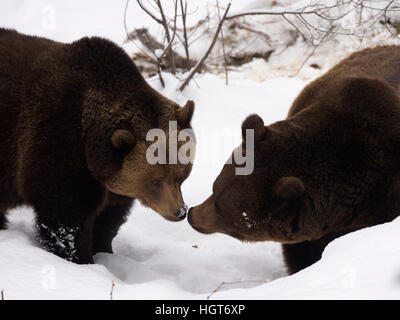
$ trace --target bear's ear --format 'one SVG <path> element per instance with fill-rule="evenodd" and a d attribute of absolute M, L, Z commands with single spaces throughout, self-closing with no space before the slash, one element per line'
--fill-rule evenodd
<path fill-rule="evenodd" d="M 192 118 L 194 111 L 195 104 L 194 103 L 192 100 L 188 100 L 184 107 L 180 108 L 176 111 L 176 118 L 179 125 L 184 126 L 188 125 L 190 122 Z"/>
<path fill-rule="evenodd" d="M 134 136 L 130 131 L 126 130 L 116 130 L 113 134 L 111 140 L 112 146 L 116 149 L 120 151 L 127 151 L 133 148 L 136 144 L 136 140 Z"/>
<path fill-rule="evenodd" d="M 267 129 L 265 128 L 264 123 L 261 117 L 260 117 L 256 114 L 252 114 L 246 118 L 242 124 L 241 131 L 242 129 L 242 138 L 245 139 L 246 137 L 246 130 L 254 130 L 254 141 L 258 141 L 264 138 L 266 134 Z"/>
<path fill-rule="evenodd" d="M 274 194 L 280 198 L 284 199 L 285 200 L 293 200 L 297 199 L 303 195 L 305 188 L 303 183 L 300 178 L 294 177 L 283 177 L 278 180 L 278 181 L 275 186 L 274 190 Z"/>

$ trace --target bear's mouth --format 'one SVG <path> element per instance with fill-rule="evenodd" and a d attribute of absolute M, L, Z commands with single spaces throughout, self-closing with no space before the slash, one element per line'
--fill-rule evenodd
<path fill-rule="evenodd" d="M 197 227 L 193 225 L 191 225 L 192 228 L 198 232 L 204 234 L 212 234 L 217 232 L 207 230 L 200 227 Z M 190 222 L 189 223 L 190 225 Z"/>

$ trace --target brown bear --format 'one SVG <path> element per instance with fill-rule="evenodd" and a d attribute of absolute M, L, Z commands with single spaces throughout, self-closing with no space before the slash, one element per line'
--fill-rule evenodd
<path fill-rule="evenodd" d="M 247 129 L 254 129 L 254 171 L 249 175 L 235 175 L 235 164 L 226 164 L 213 185 L 213 194 L 202 204 L 189 210 L 188 221 L 197 230 L 203 233 L 221 232 L 244 241 L 276 241 L 282 243 L 284 257 L 289 273 L 294 273 L 318 261 L 326 245 L 336 237 L 358 229 L 390 221 L 400 214 L 400 98 L 399 94 L 400 74 L 400 46 L 384 46 L 355 53 L 341 62 L 321 77 L 306 86 L 294 102 L 286 119 L 266 126 L 258 115 L 251 115 L 242 124 L 243 137 Z M 241 150 L 245 150 L 246 143 L 244 139 Z"/>
<path fill-rule="evenodd" d="M 98 252 L 112 252 L 111 243 L 128 214 L 135 198 L 152 208 L 168 220 L 177 221 L 184 219 L 186 209 L 182 197 L 180 187 L 191 171 L 191 164 L 149 164 L 146 160 L 146 151 L 150 142 L 146 140 L 146 133 L 154 127 L 168 131 L 170 120 L 177 121 L 177 131 L 189 127 L 195 105 L 190 100 L 183 109 L 157 92 L 148 85 L 128 55 L 119 47 L 110 41 L 96 37 L 84 38 L 70 44 L 64 44 L 42 38 L 24 35 L 12 30 L 0 29 L 0 229 L 6 227 L 6 214 L 8 209 L 24 204 L 33 207 L 36 214 L 40 241 L 44 248 L 68 260 L 79 263 L 93 263 L 92 255 Z"/>

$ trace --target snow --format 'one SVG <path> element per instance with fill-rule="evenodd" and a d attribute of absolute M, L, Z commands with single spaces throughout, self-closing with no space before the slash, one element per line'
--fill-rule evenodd
<path fill-rule="evenodd" d="M 213 298 L 220 299 L 271 299 L 400 299 L 400 250 L 396 244 L 400 239 L 400 217 L 392 222 L 364 229 L 336 239 L 327 246 L 320 261 L 290 277 L 283 277 L 267 284 L 260 285 L 251 289 L 237 289 L 216 293 Z"/>
<path fill-rule="evenodd" d="M 10 224 L 8 230 L 0 230 L 0 290 L 4 290 L 4 299 L 110 299 L 112 291 L 113 299 L 360 299 L 400 299 L 400 217 L 392 222 L 351 233 L 335 240 L 326 248 L 320 261 L 292 276 L 288 276 L 283 262 L 280 244 L 271 242 L 247 243 L 219 234 L 203 235 L 193 230 L 186 221 L 169 223 L 156 213 L 137 204 L 113 243 L 114 254 L 99 253 L 94 257 L 95 265 L 76 265 L 41 249 L 34 230 L 34 216 L 31 209 L 24 207 L 15 209 L 9 214 Z M 169 74 L 163 74 L 166 86 L 162 89 L 157 77 L 148 79 L 150 84 L 165 95 L 182 105 L 188 100 L 194 100 L 196 104 L 193 125 L 197 141 L 197 154 L 192 173 L 183 186 L 183 196 L 189 206 L 197 205 L 210 195 L 213 182 L 232 151 L 240 142 L 240 125 L 248 114 L 257 113 L 263 118 L 266 125 L 285 118 L 291 102 L 307 83 L 326 69 L 329 63 L 320 70 L 305 68 L 302 76 L 292 77 L 304 52 L 293 48 L 282 53 L 280 63 L 275 55 L 268 64 L 258 59 L 237 71 L 229 73 L 229 86 L 222 75 L 197 75 L 183 93 L 176 90 L 180 83 L 179 79 Z M 20 31 L 67 42 L 88 35 L 97 35 L 109 38 L 122 45 L 125 37 L 125 31 L 122 22 L 125 1 L 52 1 L 12 1 L 0 0 L 0 20 L 4 26 L 15 27 Z M 127 21 L 137 26 L 152 25 L 140 12 L 135 1 L 131 1 Z M 339 57 L 330 53 L 327 47 L 313 62 L 329 61 L 336 62 Z M 232 11 L 258 7 L 262 1 L 253 1 L 245 8 L 238 2 L 233 2 Z M 123 47 L 129 52 L 134 49 L 128 44 Z M 201 17 L 202 6 L 195 15 Z"/>

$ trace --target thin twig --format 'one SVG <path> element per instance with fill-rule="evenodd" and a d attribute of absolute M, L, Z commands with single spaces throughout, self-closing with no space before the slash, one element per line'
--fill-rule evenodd
<path fill-rule="evenodd" d="M 317 48 L 317 46 L 314 46 L 312 50 L 305 58 L 300 66 L 293 75 L 289 76 L 291 77 L 294 77 L 298 75 L 306 63 L 314 54 Z"/>
<path fill-rule="evenodd" d="M 138 3 L 142 10 L 146 12 L 151 18 L 159 24 L 163 24 L 163 21 L 158 18 L 147 9 L 140 0 L 137 0 Z"/>
<path fill-rule="evenodd" d="M 227 86 L 228 84 L 228 75 L 227 62 L 225 49 L 225 45 L 223 33 L 223 32 L 222 28 L 220 32 L 221 34 L 222 47 L 223 53 L 224 62 L 225 80 Z M 217 6 L 217 10 L 219 22 L 221 22 L 221 20 L 219 6 L 218 0 L 216 0 Z"/>
<path fill-rule="evenodd" d="M 126 20 L 127 11 L 129 4 L 130 0 L 127 0 L 126 2 L 126 6 L 125 6 L 123 22 L 126 35 L 126 40 L 124 41 L 131 41 L 135 46 L 140 51 L 146 56 L 148 55 L 143 49 L 139 47 L 133 39 L 132 40 L 128 31 Z"/>
<path fill-rule="evenodd" d="M 188 69 L 190 65 L 189 51 L 189 48 L 187 32 L 186 20 L 187 14 L 187 2 L 186 0 L 184 5 L 183 2 L 183 0 L 180 0 L 181 15 L 182 19 L 183 29 L 183 43 L 185 51 L 186 58 L 187 64 Z"/>
<path fill-rule="evenodd" d="M 387 6 L 385 7 L 383 15 L 384 15 L 384 19 L 385 25 L 389 33 L 395 37 L 396 38 L 398 38 L 398 35 L 394 34 L 390 27 L 389 26 L 389 20 L 387 16 L 387 11 L 388 13 L 389 8 L 393 3 L 396 0 L 391 0 Z"/>
<path fill-rule="evenodd" d="M 160 82 L 163 88 L 165 88 L 165 82 L 162 76 L 161 69 L 161 62 L 164 56 L 168 51 L 171 56 L 175 55 L 174 54 L 171 49 L 172 44 L 175 38 L 176 33 L 177 9 L 177 0 L 175 2 L 174 26 L 172 38 L 170 40 L 166 47 L 160 56 L 156 56 L 157 62 L 157 72 L 159 76 Z M 175 70 L 175 61 L 173 56 L 171 60 L 170 60 L 173 65 L 171 65 L 172 70 Z"/>
<path fill-rule="evenodd" d="M 297 14 L 308 15 L 314 14 L 318 11 L 316 10 L 318 9 L 310 10 L 300 9 L 302 10 L 288 11 L 265 11 L 259 10 L 242 12 L 237 14 L 234 14 L 227 16 L 226 20 L 230 20 L 250 15 L 280 15 L 278 16 L 287 15 L 299 15 Z"/>
<path fill-rule="evenodd" d="M 177 29 L 176 25 L 177 21 L 177 0 L 174 1 L 175 6 L 173 24 L 173 31 L 172 38 L 169 29 L 169 25 L 166 17 L 160 0 L 155 0 L 162 19 L 157 18 L 150 10 L 146 8 L 140 0 L 137 0 L 140 7 L 154 20 L 158 23 L 163 26 L 166 38 L 168 42 L 161 54 L 157 54 L 155 48 L 150 48 L 150 50 L 154 56 L 156 60 L 156 64 L 157 72 L 161 84 L 164 89 L 165 85 L 165 82 L 162 76 L 161 69 L 162 60 L 165 55 L 167 55 L 170 63 L 169 67 L 174 75 L 176 73 L 175 60 L 174 53 L 172 49 L 172 45 L 175 39 L 177 33 Z M 151 45 L 151 41 L 148 41 L 148 44 Z"/>
<path fill-rule="evenodd" d="M 110 293 L 110 300 L 113 300 L 113 293 L 115 285 L 114 280 L 112 280 L 111 288 Z"/>
<path fill-rule="evenodd" d="M 261 30 L 256 29 L 250 26 L 243 23 L 238 22 L 236 25 L 239 29 L 241 29 L 263 36 L 263 38 L 269 46 L 272 46 L 270 36 L 265 32 Z"/>
<path fill-rule="evenodd" d="M 208 300 L 223 287 L 226 285 L 232 285 L 244 283 L 258 283 L 263 284 L 261 283 L 266 283 L 270 280 L 243 280 L 241 281 L 227 282 L 223 282 L 218 285 L 206 298 Z"/>
<path fill-rule="evenodd" d="M 180 91 L 183 91 L 184 89 L 193 77 L 200 69 L 204 63 L 208 56 L 212 50 L 217 40 L 219 33 L 226 18 L 228 12 L 231 6 L 231 2 L 230 2 L 227 7 L 222 18 L 221 19 L 218 25 L 213 39 L 209 47 L 205 53 L 195 66 L 191 71 L 186 79 L 179 88 Z"/>
<path fill-rule="evenodd" d="M 175 1 L 175 8 L 174 23 L 173 32 L 172 36 L 169 41 L 167 45 L 162 53 L 162 54 L 157 58 L 161 60 L 163 58 L 167 51 L 170 51 L 171 47 L 172 44 L 174 40 L 177 33 L 176 23 L 177 17 L 177 1 Z"/>
<path fill-rule="evenodd" d="M 167 38 L 168 43 L 171 42 L 171 37 L 169 31 L 169 25 L 162 6 L 161 1 L 162 0 L 156 0 L 156 3 L 158 7 L 161 17 L 161 19 L 159 23 L 163 26 L 165 34 L 166 40 Z M 168 55 L 170 62 L 171 71 L 174 75 L 176 72 L 174 55 L 170 47 L 168 50 Z M 174 1 L 175 9 L 174 20 L 175 22 L 174 33 L 176 33 L 176 29 L 177 9 L 177 0 Z"/>

